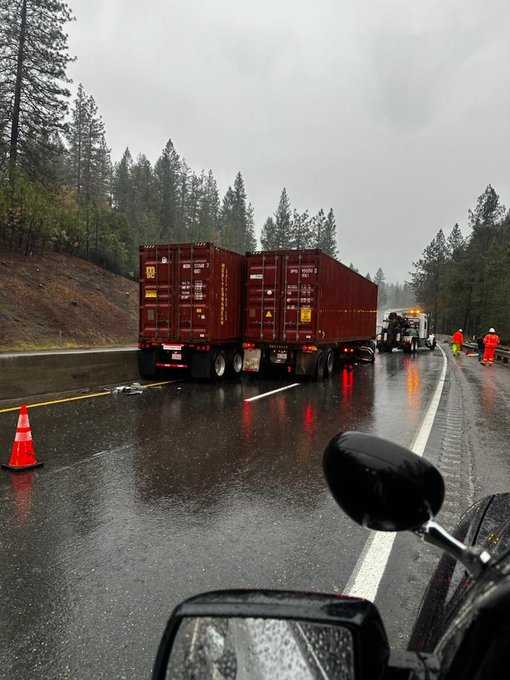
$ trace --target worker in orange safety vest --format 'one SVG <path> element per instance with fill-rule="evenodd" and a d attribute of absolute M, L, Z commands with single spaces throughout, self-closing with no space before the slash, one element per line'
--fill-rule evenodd
<path fill-rule="evenodd" d="M 458 329 L 453 335 L 451 341 L 451 347 L 453 355 L 456 356 L 461 352 L 464 341 L 463 333 L 462 329 Z"/>
<path fill-rule="evenodd" d="M 484 352 L 482 360 L 482 365 L 487 365 L 492 366 L 494 362 L 494 358 L 496 350 L 500 343 L 500 338 L 496 333 L 494 328 L 490 328 L 488 334 L 484 338 Z"/>

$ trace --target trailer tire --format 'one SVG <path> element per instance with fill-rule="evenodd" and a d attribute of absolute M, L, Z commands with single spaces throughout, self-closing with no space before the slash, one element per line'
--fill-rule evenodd
<path fill-rule="evenodd" d="M 332 349 L 327 350 L 326 359 L 326 373 L 328 377 L 332 376 L 334 372 L 335 364 L 335 357 L 334 353 Z"/>
<path fill-rule="evenodd" d="M 220 380 L 224 379 L 227 371 L 227 362 L 225 354 L 223 350 L 217 350 L 212 352 L 211 359 L 211 376 L 213 380 Z"/>
<path fill-rule="evenodd" d="M 236 378 L 241 376 L 243 367 L 243 356 L 241 352 L 237 349 L 233 351 L 229 364 L 229 376 Z"/>
<path fill-rule="evenodd" d="M 315 378 L 317 382 L 321 382 L 324 380 L 326 371 L 326 363 L 324 355 L 322 351 L 319 351 L 317 356 L 316 363 Z"/>

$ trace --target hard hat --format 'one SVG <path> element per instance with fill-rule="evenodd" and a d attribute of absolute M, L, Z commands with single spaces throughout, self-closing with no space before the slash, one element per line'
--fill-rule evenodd
<path fill-rule="evenodd" d="M 463 332 L 462 328 L 459 328 L 459 332 Z"/>
<path fill-rule="evenodd" d="M 489 330 L 489 333 L 495 333 L 495 330 L 492 326 Z"/>

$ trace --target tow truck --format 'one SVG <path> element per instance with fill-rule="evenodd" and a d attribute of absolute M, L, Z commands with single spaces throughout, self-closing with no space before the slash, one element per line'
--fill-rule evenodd
<path fill-rule="evenodd" d="M 429 333 L 429 315 L 423 312 L 418 308 L 388 309 L 384 315 L 381 327 L 376 339 L 377 348 L 380 353 L 391 352 L 396 348 L 401 350 L 405 353 L 413 353 L 422 347 L 433 351 L 436 346 L 436 339 L 434 335 Z"/>

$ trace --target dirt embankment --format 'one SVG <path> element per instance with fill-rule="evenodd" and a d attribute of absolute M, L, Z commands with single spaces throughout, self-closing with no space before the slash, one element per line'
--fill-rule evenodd
<path fill-rule="evenodd" d="M 75 257 L 52 253 L 42 256 L 25 257 L 0 251 L 0 351 L 102 346 L 137 343 L 138 285 L 133 281 L 106 271 L 91 263 Z"/>

